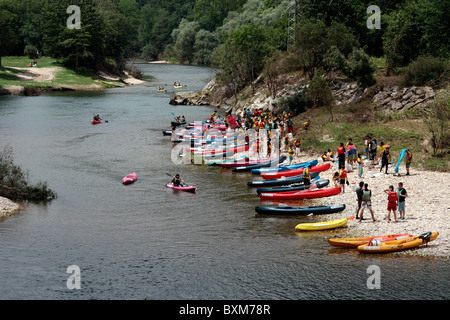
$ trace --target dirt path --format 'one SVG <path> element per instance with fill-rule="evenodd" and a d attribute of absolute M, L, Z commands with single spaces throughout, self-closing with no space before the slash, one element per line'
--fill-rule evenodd
<path fill-rule="evenodd" d="M 58 67 L 36 68 L 24 68 L 10 67 L 10 69 L 13 69 L 18 71 L 19 72 L 15 75 L 22 81 L 29 81 L 42 82 L 51 81 L 55 78 L 55 74 L 62 68 Z"/>

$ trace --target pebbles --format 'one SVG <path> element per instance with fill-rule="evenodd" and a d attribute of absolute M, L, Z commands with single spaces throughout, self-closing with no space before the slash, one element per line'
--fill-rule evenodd
<path fill-rule="evenodd" d="M 408 254 L 412 254 L 450 258 L 450 245 L 449 241 L 450 231 L 448 221 L 450 210 L 450 199 L 448 195 L 450 188 L 450 173 L 441 172 L 419 171 L 414 168 L 410 169 L 411 176 L 406 176 L 405 164 L 403 162 L 399 169 L 400 176 L 394 176 L 394 168 L 390 167 L 387 175 L 379 172 L 380 166 L 373 168 L 374 176 L 366 179 L 368 167 L 364 167 L 364 174 L 362 179 L 357 178 L 356 170 L 348 173 L 348 180 L 350 184 L 345 186 L 345 191 L 335 196 L 306 201 L 304 205 L 335 204 L 345 204 L 346 208 L 343 212 L 319 217 L 321 221 L 337 219 L 348 217 L 356 214 L 357 202 L 356 192 L 351 189 L 351 183 L 355 181 L 357 186 L 360 181 L 368 183 L 368 187 L 372 192 L 372 207 L 376 221 L 372 221 L 370 211 L 365 210 L 362 221 L 357 220 L 349 221 L 348 226 L 340 231 L 337 237 L 352 237 L 388 234 L 410 233 L 414 236 L 430 231 L 439 233 L 438 238 L 429 244 L 426 249 L 419 248 L 412 250 L 408 250 Z M 392 184 L 397 191 L 399 181 L 402 183 L 408 194 L 405 205 L 405 219 L 395 223 L 391 212 L 391 223 L 384 219 L 387 215 L 387 194 L 383 192 Z M 330 179 L 330 184 L 332 184 L 331 174 L 338 171 L 338 163 L 332 163 L 331 169 L 321 174 L 321 178 Z M 311 161 L 311 156 L 302 155 L 300 161 Z M 319 160 L 320 165 L 323 160 Z"/>

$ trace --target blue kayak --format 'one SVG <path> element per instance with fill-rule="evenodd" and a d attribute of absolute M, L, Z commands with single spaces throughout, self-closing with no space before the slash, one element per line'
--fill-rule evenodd
<path fill-rule="evenodd" d="M 282 166 L 266 168 L 260 168 L 252 169 L 252 174 L 259 175 L 262 173 L 275 172 L 280 172 L 295 169 L 302 168 L 306 168 L 308 165 L 315 166 L 318 164 L 318 160 L 314 160 L 310 161 L 296 164 Z"/>
<path fill-rule="evenodd" d="M 245 166 L 233 167 L 232 170 L 234 172 L 250 172 L 250 171 L 265 167 L 270 167 L 274 165 L 278 164 L 286 160 L 287 157 L 284 154 L 277 159 L 274 159 L 266 161 L 262 161 L 256 164 L 253 164 Z"/>
<path fill-rule="evenodd" d="M 295 176 L 277 179 L 262 180 L 254 181 L 250 181 L 246 184 L 250 187 L 256 187 L 277 186 L 282 186 L 294 184 L 303 182 L 303 175 L 297 175 L 299 176 Z M 310 175 L 311 179 L 312 179 L 316 178 L 319 174 L 321 172 L 316 171 L 315 172 L 311 172 Z"/>
<path fill-rule="evenodd" d="M 321 214 L 330 214 L 340 212 L 346 208 L 345 204 L 334 204 L 336 205 L 316 206 L 302 206 L 296 207 L 288 206 L 268 207 L 270 206 L 259 206 L 255 207 L 255 211 L 260 214 L 267 215 L 298 215 Z"/>
<path fill-rule="evenodd" d="M 258 194 L 263 193 L 274 193 L 285 192 L 296 191 L 305 190 L 305 184 L 301 183 L 303 184 L 294 184 L 286 186 L 282 186 L 266 188 L 260 188 L 256 190 Z M 321 179 L 318 177 L 311 182 L 310 186 L 313 186 L 317 188 L 321 188 L 325 187 L 329 184 L 329 180 L 327 179 Z"/>

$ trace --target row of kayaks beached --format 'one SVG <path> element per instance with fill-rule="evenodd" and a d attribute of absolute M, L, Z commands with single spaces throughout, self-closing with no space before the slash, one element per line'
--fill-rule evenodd
<path fill-rule="evenodd" d="M 278 216 L 311 216 L 341 213 L 346 209 L 345 204 L 315 205 L 304 205 L 298 206 L 282 204 L 283 200 L 303 200 L 334 196 L 342 192 L 340 187 L 328 187 L 330 180 L 320 178 L 320 173 L 331 168 L 329 163 L 319 165 L 317 160 L 286 165 L 286 156 L 264 159 L 250 159 L 247 155 L 236 157 L 236 153 L 248 151 L 251 141 L 244 141 L 240 138 L 236 138 L 231 142 L 232 138 L 223 132 L 223 128 L 217 128 L 205 138 L 205 124 L 197 125 L 197 131 L 190 127 L 186 131 L 178 130 L 176 134 L 179 138 L 189 142 L 190 146 L 186 148 L 187 152 L 200 155 L 207 159 L 206 165 L 229 169 L 233 172 L 250 172 L 259 180 L 247 181 L 248 187 L 257 187 L 256 192 L 262 201 L 282 202 L 277 206 L 268 206 L 260 205 L 255 207 L 256 213 L 261 215 Z M 438 232 L 430 232 L 414 237 L 410 234 L 399 234 L 352 238 L 331 238 L 328 242 L 334 247 L 352 247 L 363 253 L 378 253 L 399 251 L 416 247 L 437 239 Z M 299 232 L 327 230 L 346 227 L 349 221 L 354 220 L 354 216 L 327 221 L 298 223 L 294 229 Z M 304 185 L 304 171 L 310 164 L 310 185 Z M 166 186 L 176 189 L 172 184 Z M 234 159 L 228 159 L 231 155 Z"/>
<path fill-rule="evenodd" d="M 357 248 L 358 252 L 363 253 L 387 253 L 401 251 L 415 248 L 422 245 L 426 245 L 437 238 L 439 234 L 438 232 L 427 232 L 417 236 L 413 236 L 409 234 L 399 234 L 370 237 L 360 238 L 346 238 L 334 239 L 332 238 L 328 240 L 331 245 L 337 247 Z"/>

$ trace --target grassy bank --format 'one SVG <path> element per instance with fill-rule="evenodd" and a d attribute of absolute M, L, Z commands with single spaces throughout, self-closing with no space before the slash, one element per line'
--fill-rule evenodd
<path fill-rule="evenodd" d="M 450 158 L 449 153 L 439 156 L 433 156 L 431 147 L 429 146 L 430 134 L 425 124 L 421 118 L 412 116 L 402 119 L 390 119 L 383 117 L 372 108 L 370 101 L 363 101 L 342 107 L 333 107 L 333 122 L 329 112 L 322 108 L 311 109 L 295 118 L 294 124 L 299 128 L 306 119 L 311 119 L 311 125 L 309 130 L 305 132 L 300 129 L 298 133 L 302 141 L 303 150 L 309 151 L 320 154 L 329 149 L 336 153 L 340 142 L 347 143 L 350 137 L 358 150 L 364 156 L 364 141 L 367 133 L 376 139 L 378 143 L 383 142 L 390 145 L 393 162 L 397 162 L 401 149 L 410 149 L 413 154 L 412 168 L 435 171 L 450 172 L 449 162 Z M 401 167 L 401 172 L 405 172 L 403 160 Z"/>
<path fill-rule="evenodd" d="M 7 56 L 9 57 L 2 57 L 2 67 L 0 67 L 0 87 L 21 86 L 31 88 L 51 89 L 54 88 L 68 88 L 75 89 L 78 87 L 87 88 L 91 87 L 93 88 L 102 86 L 102 84 L 95 80 L 95 75 L 88 71 L 82 70 L 76 71 L 65 67 L 57 60 L 52 58 L 44 57 L 37 60 L 37 67 L 26 67 L 32 60 L 27 57 Z M 45 80 L 45 77 L 33 77 L 33 73 L 44 73 L 44 70 L 50 80 Z M 24 76 L 28 78 L 26 80 Z"/>

